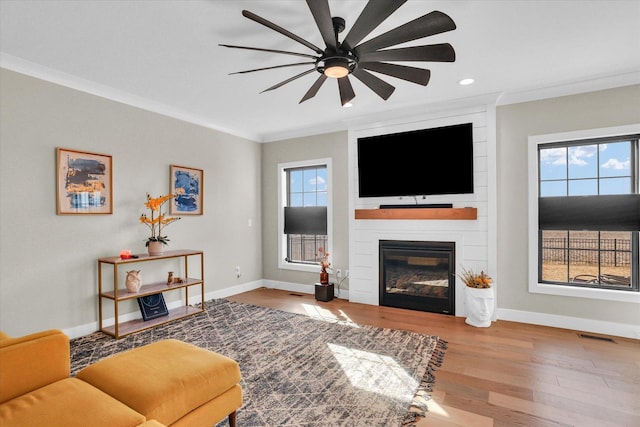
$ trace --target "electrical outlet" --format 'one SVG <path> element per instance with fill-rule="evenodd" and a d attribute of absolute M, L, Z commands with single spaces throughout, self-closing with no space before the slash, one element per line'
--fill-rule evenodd
<path fill-rule="evenodd" d="M 349 269 L 345 270 L 345 278 L 348 278 L 349 276 L 349 270 L 347 270 Z"/>
<path fill-rule="evenodd" d="M 235 273 L 237 278 L 241 277 L 241 273 L 240 266 L 236 266 L 235 269 Z"/>
<path fill-rule="evenodd" d="M 340 269 L 336 269 L 336 277 L 338 280 L 341 279 L 342 275 L 342 270 Z"/>

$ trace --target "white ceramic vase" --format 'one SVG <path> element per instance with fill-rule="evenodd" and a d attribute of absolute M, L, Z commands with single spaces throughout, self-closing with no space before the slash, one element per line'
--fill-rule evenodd
<path fill-rule="evenodd" d="M 465 305 L 467 316 L 465 323 L 475 327 L 489 327 L 491 324 L 491 318 L 493 313 L 495 296 L 494 295 L 493 288 L 472 288 L 465 285 Z"/>
<path fill-rule="evenodd" d="M 148 254 L 151 256 L 155 255 L 159 255 L 163 254 L 164 250 L 164 245 L 162 242 L 156 241 L 149 241 L 147 246 L 148 250 Z"/>
<path fill-rule="evenodd" d="M 142 279 L 140 270 L 134 270 L 127 272 L 125 283 L 127 290 L 131 293 L 137 293 L 140 289 L 142 285 Z"/>

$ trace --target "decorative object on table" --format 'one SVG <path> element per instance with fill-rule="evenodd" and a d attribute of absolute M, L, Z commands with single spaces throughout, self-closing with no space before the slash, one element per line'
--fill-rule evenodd
<path fill-rule="evenodd" d="M 142 285 L 141 270 L 133 270 L 127 272 L 125 283 L 127 290 L 131 293 L 137 293 Z"/>
<path fill-rule="evenodd" d="M 129 250 L 122 250 L 120 253 L 120 258 L 124 260 L 127 259 L 131 259 L 132 257 L 131 251 Z"/>
<path fill-rule="evenodd" d="M 178 214 L 187 215 L 203 215 L 203 180 L 204 170 L 192 168 L 182 166 L 170 165 L 170 192 L 175 195 L 174 199 L 170 206 L 170 214 L 174 215 Z"/>
<path fill-rule="evenodd" d="M 169 286 L 173 284 L 181 284 L 186 282 L 186 280 L 182 278 L 174 276 L 174 272 L 170 271 L 169 273 L 168 271 L 167 286 Z"/>
<path fill-rule="evenodd" d="M 140 297 L 137 299 L 142 315 L 144 321 L 164 316 L 168 316 L 168 312 L 164 298 L 162 294 L 147 295 L 149 296 Z"/>
<path fill-rule="evenodd" d="M 494 293 L 491 287 L 492 279 L 483 270 L 479 274 L 463 268 L 463 271 L 460 277 L 466 285 L 465 290 L 465 304 L 467 315 L 465 323 L 475 327 L 489 327 L 491 324 L 491 319 L 494 308 Z"/>
<path fill-rule="evenodd" d="M 320 283 L 323 285 L 329 285 L 329 274 L 327 269 L 329 269 L 331 264 L 328 260 L 330 254 L 323 249 L 325 248 L 319 247 L 318 250 L 318 257 L 319 263 L 321 267 L 320 278 Z"/>
<path fill-rule="evenodd" d="M 151 236 L 147 239 L 146 244 L 149 255 L 159 255 L 163 253 L 164 249 L 163 245 L 166 245 L 169 240 L 167 236 L 162 234 L 163 228 L 180 219 L 180 217 L 175 217 L 165 216 L 162 211 L 162 206 L 168 201 L 174 197 L 172 193 L 157 198 L 153 198 L 147 193 L 147 201 L 145 205 L 151 212 L 150 219 L 144 212 L 140 217 L 140 222 L 148 226 L 151 231 Z"/>
<path fill-rule="evenodd" d="M 72 214 L 112 214 L 112 157 L 109 155 L 92 153 L 62 148 L 57 148 L 57 215 Z"/>

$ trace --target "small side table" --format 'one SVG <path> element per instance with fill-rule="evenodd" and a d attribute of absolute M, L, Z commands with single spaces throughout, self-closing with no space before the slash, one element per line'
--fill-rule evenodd
<path fill-rule="evenodd" d="M 326 302 L 331 301 L 334 297 L 334 284 L 330 283 L 327 285 L 322 285 L 316 282 L 315 287 L 315 300 L 320 301 Z"/>

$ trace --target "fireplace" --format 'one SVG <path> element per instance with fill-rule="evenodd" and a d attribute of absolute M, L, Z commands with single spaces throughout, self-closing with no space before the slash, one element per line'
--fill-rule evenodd
<path fill-rule="evenodd" d="M 380 305 L 455 315 L 455 242 L 411 241 L 401 241 L 379 240 L 379 277 Z"/>

